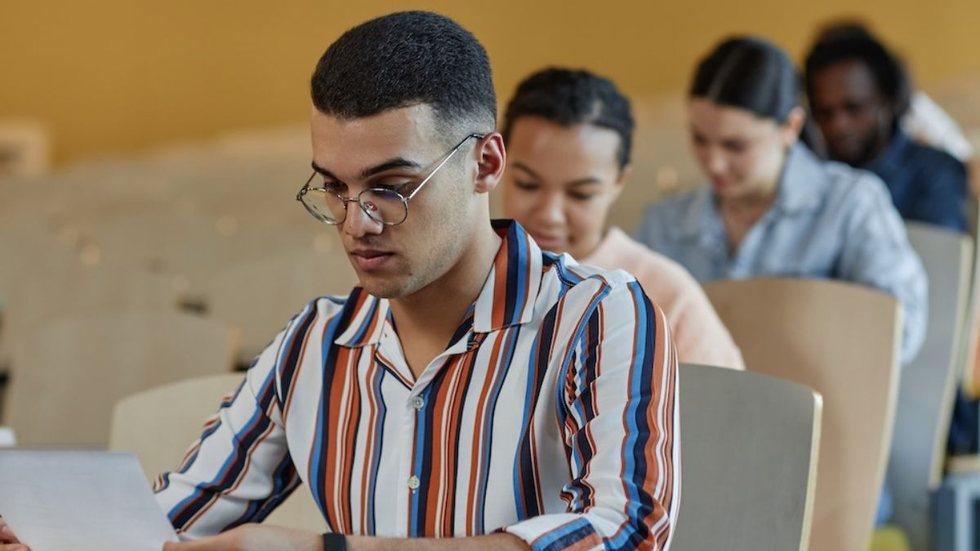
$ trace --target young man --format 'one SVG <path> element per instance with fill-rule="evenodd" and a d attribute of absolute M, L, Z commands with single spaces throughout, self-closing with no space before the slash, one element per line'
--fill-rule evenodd
<path fill-rule="evenodd" d="M 806 59 L 806 85 L 810 106 L 830 158 L 874 172 L 886 183 L 896 207 L 904 218 L 933 224 L 959 231 L 966 230 L 967 170 L 962 163 L 947 153 L 915 142 L 906 135 L 898 122 L 909 108 L 911 85 L 902 63 L 866 30 L 857 27 L 827 34 L 819 39 Z"/>
<path fill-rule="evenodd" d="M 564 265 L 558 256 L 543 253 L 518 223 L 490 221 L 488 194 L 499 181 L 506 161 L 502 137 L 494 131 L 496 101 L 486 52 L 471 34 L 450 20 L 427 12 L 405 12 L 378 18 L 347 31 L 323 55 L 312 78 L 313 174 L 298 194 L 311 215 L 336 227 L 362 284 L 347 297 L 319 298 L 297 315 L 255 362 L 238 391 L 222 407 L 178 470 L 160 477 L 158 500 L 179 532 L 198 541 L 167 544 L 165 550 L 285 549 L 306 550 L 462 549 L 667 548 L 679 499 L 676 361 L 665 318 L 629 275 Z M 323 512 L 326 536 L 257 524 L 302 482 Z"/>
<path fill-rule="evenodd" d="M 583 263 L 609 269 L 624 269 L 635 276 L 651 299 L 662 307 L 669 320 L 679 361 L 744 369 L 740 352 L 696 280 L 682 266 L 636 242 L 616 226 L 607 227 L 608 213 L 625 185 L 630 172 L 630 157 L 634 123 L 629 100 L 607 79 L 584 70 L 550 68 L 536 72 L 521 82 L 506 109 L 502 131 L 508 153 L 507 166 L 503 180 L 505 215 L 522 224 L 541 247 L 554 252 L 568 253 Z"/>

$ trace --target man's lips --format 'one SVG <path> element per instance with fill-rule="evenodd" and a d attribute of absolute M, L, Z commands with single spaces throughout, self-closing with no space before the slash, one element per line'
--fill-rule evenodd
<path fill-rule="evenodd" d="M 372 249 L 358 249 L 349 253 L 356 267 L 366 271 L 372 270 L 380 268 L 392 257 L 394 253 L 387 251 Z"/>

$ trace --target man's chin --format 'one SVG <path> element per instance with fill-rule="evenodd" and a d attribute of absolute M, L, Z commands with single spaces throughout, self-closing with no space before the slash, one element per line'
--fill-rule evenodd
<path fill-rule="evenodd" d="M 854 166 L 855 165 L 863 164 L 864 150 L 863 148 L 860 149 L 852 147 L 846 147 L 842 148 L 835 148 L 831 150 L 831 155 L 834 160 Z"/>
<path fill-rule="evenodd" d="M 402 283 L 391 280 L 371 277 L 365 277 L 359 274 L 358 285 L 367 292 L 373 296 L 380 298 L 390 299 L 397 298 L 406 294 Z"/>

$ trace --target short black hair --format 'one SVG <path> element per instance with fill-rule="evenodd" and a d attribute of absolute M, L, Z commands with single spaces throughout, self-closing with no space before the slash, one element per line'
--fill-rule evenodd
<path fill-rule="evenodd" d="M 699 62 L 689 91 L 690 97 L 710 100 L 718 104 L 747 110 L 762 118 L 773 119 L 780 123 L 785 123 L 793 109 L 801 104 L 799 77 L 793 63 L 785 52 L 770 42 L 756 37 L 736 36 L 724 40 Z"/>
<path fill-rule="evenodd" d="M 828 35 L 825 31 L 821 40 L 816 43 L 805 60 L 805 72 L 808 93 L 812 91 L 813 79 L 817 73 L 833 65 L 849 61 L 857 61 L 866 66 L 874 78 L 878 90 L 892 106 L 893 116 L 897 119 L 904 115 L 910 105 L 912 89 L 911 80 L 902 61 L 890 51 L 866 29 L 854 25 L 848 33 L 844 29 L 834 30 Z"/>
<path fill-rule="evenodd" d="M 620 92 L 612 81 L 583 69 L 569 69 L 551 67 L 534 73 L 523 80 L 518 86 L 505 111 L 502 134 L 506 143 L 516 120 L 523 116 L 537 116 L 565 127 L 581 124 L 588 124 L 616 131 L 620 138 L 617 159 L 621 168 L 627 166 L 630 161 L 634 123 L 629 100 Z"/>
<path fill-rule="evenodd" d="M 449 18 L 426 11 L 405 11 L 378 17 L 348 30 L 329 47 L 319 60 L 311 79 L 311 94 L 314 106 L 322 113 L 344 119 L 368 117 L 391 109 L 423 104 L 431 106 L 442 125 L 482 123 L 488 131 L 496 126 L 496 99 L 489 60 L 486 51 L 474 35 Z M 479 127 L 468 131 L 484 131 Z"/>

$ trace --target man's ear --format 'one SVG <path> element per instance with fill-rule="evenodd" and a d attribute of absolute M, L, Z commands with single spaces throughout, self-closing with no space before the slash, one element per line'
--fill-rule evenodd
<path fill-rule="evenodd" d="M 497 132 L 492 132 L 480 139 L 474 153 L 476 157 L 478 168 L 475 183 L 475 192 L 480 193 L 488 193 L 496 187 L 502 177 L 506 163 L 506 153 L 502 135 Z"/>

